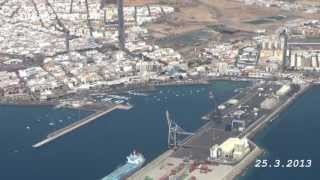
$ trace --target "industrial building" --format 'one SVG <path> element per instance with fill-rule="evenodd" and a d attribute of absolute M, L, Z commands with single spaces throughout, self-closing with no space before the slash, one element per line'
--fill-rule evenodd
<path fill-rule="evenodd" d="M 210 159 L 220 161 L 227 162 L 225 163 L 232 162 L 236 162 L 241 159 L 250 152 L 250 147 L 247 139 L 245 138 L 239 139 L 241 138 L 234 138 L 232 137 L 223 142 L 221 145 L 213 145 L 210 149 Z"/>

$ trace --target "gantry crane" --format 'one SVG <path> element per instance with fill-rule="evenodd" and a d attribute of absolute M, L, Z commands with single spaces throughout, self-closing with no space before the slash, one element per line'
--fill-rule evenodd
<path fill-rule="evenodd" d="M 168 125 L 168 146 L 171 148 L 176 149 L 181 145 L 178 138 L 181 136 L 190 136 L 194 134 L 195 133 L 188 132 L 183 129 L 179 126 L 178 125 L 175 121 L 171 119 L 168 111 L 166 111 L 166 118 Z"/>

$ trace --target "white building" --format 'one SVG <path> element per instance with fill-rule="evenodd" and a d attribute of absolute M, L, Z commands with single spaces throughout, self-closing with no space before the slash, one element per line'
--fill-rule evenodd
<path fill-rule="evenodd" d="M 213 145 L 210 149 L 210 158 L 214 160 L 225 160 L 234 161 L 239 160 L 249 153 L 250 151 L 248 140 L 245 138 L 239 139 L 241 138 L 230 138 L 228 139 L 220 145 Z"/>

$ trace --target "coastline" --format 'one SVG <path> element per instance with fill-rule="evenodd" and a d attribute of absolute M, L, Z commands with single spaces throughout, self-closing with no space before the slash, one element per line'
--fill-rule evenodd
<path fill-rule="evenodd" d="M 62 166 L 64 169 L 58 169 L 59 173 L 50 171 L 42 171 L 36 176 L 29 171 L 23 172 L 30 179 L 36 179 L 41 176 L 42 179 L 68 179 L 68 177 L 76 177 L 80 173 L 76 172 L 83 167 L 86 167 L 86 171 L 82 171 L 80 179 L 98 179 L 105 176 L 119 165 L 123 163 L 127 154 L 134 149 L 144 154 L 147 159 L 152 159 L 166 150 L 166 124 L 161 115 L 163 115 L 162 104 L 166 104 L 170 106 L 172 111 L 179 111 L 178 106 L 183 105 L 183 102 L 193 99 L 197 102 L 205 107 L 210 104 L 205 101 L 208 95 L 207 91 L 212 90 L 217 90 L 222 97 L 228 98 L 234 94 L 233 90 L 239 86 L 244 87 L 248 85 L 247 83 L 235 83 L 222 81 L 214 85 L 187 86 L 171 87 L 162 87 L 153 92 L 147 93 L 148 97 L 136 95 L 130 95 L 130 101 L 136 107 L 129 111 L 117 110 L 61 138 L 39 149 L 32 148 L 33 144 L 46 137 L 48 133 L 61 128 L 90 114 L 88 113 L 70 109 L 56 109 L 46 106 L 33 108 L 5 107 L 2 109 L 9 109 L 8 118 L 2 118 L 13 126 L 24 140 L 22 145 L 25 147 L 20 147 L 21 142 L 12 140 L 13 147 L 4 147 L 2 152 L 8 152 L 15 156 L 19 155 L 29 157 L 29 151 L 35 162 L 30 166 L 25 162 L 21 162 L 18 166 L 19 161 L 12 157 L 5 157 L 13 166 L 25 167 L 35 169 L 54 166 L 58 168 Z M 186 119 L 184 126 L 197 129 L 202 123 Z M 9 178 L 2 179 L 16 179 L 13 175 L 9 174 L 11 167 L 6 167 L 8 174 L 4 173 L 1 175 Z M 209 111 L 204 110 L 199 106 L 198 110 L 202 112 L 195 116 L 199 118 L 201 114 Z M 90 164 L 94 158 L 97 165 L 98 171 Z M 8 134 L 13 137 L 18 133 L 9 130 Z M 65 170 L 72 166 L 76 168 L 66 171 Z M 76 161 L 65 160 L 70 158 L 78 160 Z M 56 123 L 53 126 L 49 125 L 50 122 Z M 26 129 L 27 125 L 31 127 L 31 130 Z M 57 160 L 65 162 L 61 165 Z M 125 93 L 118 96 L 127 96 Z M 227 93 L 219 91 L 224 89 Z M 22 113 L 14 113 L 23 111 L 26 115 Z M 147 134 L 148 138 L 142 138 Z M 4 111 L 3 115 L 8 115 Z M 86 156 L 89 152 L 91 156 Z M 58 155 L 57 152 L 63 152 Z M 191 112 L 189 115 L 194 116 Z M 157 98 L 161 98 L 160 102 Z M 15 118 L 10 116 L 18 116 Z M 180 95 L 178 98 L 176 94 Z"/>
<path fill-rule="evenodd" d="M 232 170 L 228 172 L 226 176 L 220 179 L 222 180 L 235 180 L 241 175 L 245 174 L 254 161 L 259 157 L 264 154 L 265 151 L 259 147 L 252 141 L 256 136 L 260 132 L 269 125 L 270 122 L 277 118 L 279 114 L 280 114 L 286 109 L 293 103 L 294 103 L 296 99 L 305 94 L 310 88 L 315 85 L 310 83 L 311 84 L 306 84 L 302 86 L 300 90 L 294 94 L 294 95 L 283 102 L 275 109 L 269 114 L 265 116 L 263 116 L 258 120 L 249 126 L 247 130 L 239 135 L 239 137 L 248 137 L 251 143 L 255 145 L 255 147 L 245 158 L 232 168 Z M 165 157 L 168 159 L 175 152 L 169 149 L 169 150 L 163 153 L 148 164 L 137 172 L 128 178 L 128 180 L 137 180 L 145 177 L 146 173 L 152 169 L 158 166 L 163 162 Z M 203 128 L 209 124 L 207 123 L 200 127 L 197 131 Z"/>
<path fill-rule="evenodd" d="M 242 136 L 245 136 L 251 139 L 253 138 L 268 125 L 268 121 L 269 122 L 276 118 L 280 113 L 294 102 L 294 100 L 304 94 L 309 88 L 313 86 L 313 84 L 307 84 L 309 85 L 305 86 L 297 93 L 292 97 L 288 99 L 285 103 L 281 104 L 279 107 L 266 117 L 261 117 L 261 120 L 259 120 L 251 125 L 248 129 Z M 234 179 L 241 174 L 245 173 L 246 169 L 248 169 L 248 168 L 256 158 L 263 154 L 263 150 L 258 147 L 255 147 L 258 149 L 254 149 L 248 156 L 250 155 L 249 161 L 245 159 L 246 163 L 238 163 L 242 165 L 237 166 L 236 171 L 232 171 L 232 176 L 228 174 L 228 180 Z M 205 83 L 195 83 L 194 81 L 189 83 L 183 82 L 185 83 L 181 84 L 171 83 L 170 85 L 166 84 L 162 84 L 158 85 L 158 87 L 165 86 L 172 86 L 177 85 L 175 86 L 184 85 L 200 85 L 212 83 L 210 82 L 215 80 L 210 80 L 212 81 L 208 81 Z M 151 164 L 157 164 L 166 157 L 168 157 L 174 152 L 171 150 L 167 150 L 169 151 L 164 152 L 160 157 L 153 160 Z M 29 105 L 36 106 L 40 106 L 47 105 L 51 106 L 55 104 L 51 102 L 46 102 L 48 103 L 39 103 L 41 104 L 32 103 Z M 28 104 L 16 104 L 19 106 L 28 106 Z M 146 170 L 148 165 L 141 169 L 141 171 Z M 203 128 L 203 127 L 207 125 L 207 123 L 206 123 L 201 127 L 200 126 L 199 130 Z M 135 173 L 133 176 L 128 179 L 134 179 L 134 178 Z M 9 105 L 17 105 L 12 103 L 13 104 L 6 104 Z M 252 158 L 252 153 L 255 158 Z M 218 79 L 221 80 L 225 80 L 223 79 Z M 237 95 L 233 96 L 236 97 Z M 247 81 L 249 80 L 244 80 Z M 79 108 L 74 108 L 77 109 Z"/>
<path fill-rule="evenodd" d="M 244 168 L 242 172 L 239 174 L 246 172 L 248 168 Z M 257 133 L 263 130 L 263 128 L 260 128 L 259 131 L 257 131 L 254 135 L 258 135 L 256 133 Z M 251 165 L 249 164 L 250 165 L 245 165 L 248 167 Z M 266 125 L 269 125 L 269 123 L 266 123 Z M 249 87 L 251 87 L 250 85 Z M 234 95 L 233 97 L 235 97 Z M 274 118 L 276 118 L 275 116 Z M 303 93 L 302 92 L 302 94 L 303 94 Z M 231 98 L 232 98 L 232 97 L 231 96 Z M 258 156 L 257 155 L 257 157 L 258 157 Z"/>
<path fill-rule="evenodd" d="M 253 81 L 258 79 L 246 78 L 223 77 L 215 77 L 213 78 L 203 78 L 187 80 L 183 80 L 163 81 L 157 81 L 155 82 L 153 81 L 147 84 L 145 83 L 141 83 L 128 86 L 124 86 L 114 87 L 110 89 L 97 89 L 89 90 L 89 94 L 94 94 L 97 92 L 103 93 L 118 94 L 125 93 L 130 90 L 135 90 L 144 92 L 153 91 L 158 87 L 171 86 L 180 86 L 187 85 L 185 86 L 194 85 L 207 85 L 215 81 L 232 81 L 236 82 L 243 81 Z M 15 99 L 14 101 L 2 100 L 0 100 L 0 105 L 17 106 L 55 106 L 59 104 L 59 100 L 49 100 L 45 101 L 35 100 L 23 100 Z M 67 108 L 84 110 L 86 109 L 80 108 L 68 107 Z"/>
<path fill-rule="evenodd" d="M 258 157 L 262 156 L 265 152 L 266 151 L 262 149 L 253 142 L 255 137 L 266 128 L 268 127 L 273 120 L 277 119 L 278 116 L 284 111 L 292 104 L 294 103 L 296 99 L 305 94 L 309 89 L 313 87 L 312 83 L 307 85 L 303 86 L 303 88 L 293 96 L 287 100 L 284 104 L 280 105 L 276 110 L 266 117 L 262 117 L 260 121 L 256 121 L 257 125 L 253 123 L 251 129 L 245 134 L 241 136 L 243 137 L 247 137 L 251 142 L 255 144 L 257 149 L 255 149 L 247 156 L 249 156 L 249 160 L 245 160 L 245 163 L 242 163 L 242 161 L 237 165 L 236 166 L 236 170 L 232 172 L 224 179 L 222 180 L 235 180 L 241 175 L 245 175 L 250 166 L 251 166 Z"/>

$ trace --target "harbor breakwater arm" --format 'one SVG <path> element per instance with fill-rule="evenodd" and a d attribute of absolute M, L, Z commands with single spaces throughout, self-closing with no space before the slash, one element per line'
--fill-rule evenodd
<path fill-rule="evenodd" d="M 47 135 L 47 138 L 37 143 L 32 146 L 34 148 L 38 148 L 51 142 L 79 128 L 91 122 L 92 122 L 100 117 L 101 117 L 113 111 L 114 110 L 119 109 L 124 110 L 128 110 L 132 108 L 132 106 L 130 105 L 117 104 L 117 105 L 112 106 L 109 108 L 95 112 L 95 113 L 88 116 L 65 127 L 61 129 L 55 131 Z"/>
<path fill-rule="evenodd" d="M 283 101 L 274 109 L 266 114 L 262 116 L 254 122 L 242 133 L 237 136 L 241 138 L 246 136 L 252 145 L 253 143 L 253 147 L 250 153 L 245 156 L 238 164 L 232 166 L 231 170 L 227 169 L 225 170 L 221 169 L 226 174 L 222 177 L 207 177 L 207 179 L 224 180 L 232 180 L 237 179 L 237 177 L 246 171 L 246 169 L 252 165 L 256 159 L 264 153 L 264 150 L 259 147 L 253 142 L 250 140 L 264 127 L 272 120 L 278 117 L 278 115 L 291 105 L 295 100 L 306 92 L 312 85 L 310 84 L 302 84 L 300 90 L 292 96 L 287 98 Z M 153 161 L 149 163 L 143 168 L 128 178 L 128 179 L 133 180 L 139 180 L 143 179 L 148 175 L 152 175 L 154 169 L 162 169 L 162 162 L 163 162 L 170 158 L 173 151 L 172 150 L 168 150 Z M 258 92 L 253 92 L 239 98 L 241 104 L 246 103 L 251 100 L 254 96 L 258 96 Z M 203 126 L 197 131 L 193 137 L 201 135 L 209 127 L 209 123 L 207 123 Z M 223 113 L 228 113 L 233 111 L 237 108 L 229 107 L 231 108 L 227 110 Z M 189 142 L 190 139 L 186 139 L 186 143 Z"/>

